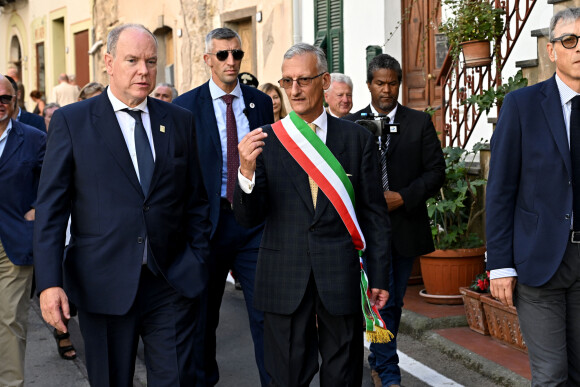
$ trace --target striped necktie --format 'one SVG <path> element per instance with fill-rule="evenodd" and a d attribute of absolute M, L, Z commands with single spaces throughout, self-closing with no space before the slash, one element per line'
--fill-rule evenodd
<path fill-rule="evenodd" d="M 315 181 L 309 176 L 309 182 L 314 208 L 315 209 L 316 209 L 316 205 L 318 193 L 318 188 L 319 188 Z M 308 125 L 316 134 L 316 130 L 317 126 L 313 123 L 309 123 Z"/>

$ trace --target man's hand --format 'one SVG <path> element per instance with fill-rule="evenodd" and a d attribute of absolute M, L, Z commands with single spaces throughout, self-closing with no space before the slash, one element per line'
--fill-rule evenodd
<path fill-rule="evenodd" d="M 34 221 L 35 219 L 35 210 L 34 208 L 26 212 L 24 216 L 25 220 L 30 221 Z"/>
<path fill-rule="evenodd" d="M 513 292 L 517 281 L 517 277 L 506 277 L 502 278 L 498 278 L 490 280 L 490 288 L 492 296 L 497 299 L 504 304 L 509 306 L 513 306 Z"/>
<path fill-rule="evenodd" d="M 398 208 L 404 204 L 403 198 L 402 197 L 398 192 L 392 191 L 384 191 L 384 196 L 388 206 L 389 212 L 390 212 Z"/>
<path fill-rule="evenodd" d="M 43 317 L 46 322 L 60 331 L 67 333 L 67 326 L 64 322 L 63 319 L 67 321 L 70 319 L 70 312 L 68 299 L 63 289 L 59 287 L 51 287 L 53 288 L 48 288 L 42 291 L 40 295 L 40 305 Z"/>
<path fill-rule="evenodd" d="M 370 299 L 371 306 L 376 306 L 379 310 L 383 308 L 385 305 L 389 297 L 389 295 L 388 291 L 382 289 L 372 288 L 370 289 L 371 293 Z"/>
<path fill-rule="evenodd" d="M 263 133 L 261 127 L 252 131 L 245 136 L 238 145 L 238 149 L 240 158 L 240 171 L 243 176 L 250 180 L 253 178 L 256 167 L 256 159 L 262 151 L 262 148 L 265 144 L 263 140 L 267 137 L 267 133 Z"/>

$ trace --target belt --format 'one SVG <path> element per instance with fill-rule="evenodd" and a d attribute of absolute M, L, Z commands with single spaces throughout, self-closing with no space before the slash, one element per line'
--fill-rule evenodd
<path fill-rule="evenodd" d="M 575 244 L 579 244 L 580 242 L 580 231 L 573 231 L 573 229 L 570 233 L 570 242 Z"/>
<path fill-rule="evenodd" d="M 225 210 L 232 211 L 233 209 L 233 205 L 229 202 L 227 198 L 221 197 L 220 200 L 220 208 L 221 210 Z M 580 237 L 580 232 L 579 234 L 579 239 Z"/>

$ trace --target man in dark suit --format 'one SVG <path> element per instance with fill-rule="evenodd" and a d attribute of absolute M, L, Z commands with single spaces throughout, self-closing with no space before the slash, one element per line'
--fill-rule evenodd
<path fill-rule="evenodd" d="M 205 330 L 205 352 L 203 364 L 198 367 L 208 386 L 213 386 L 219 381 L 219 372 L 216 360 L 216 332 L 219 322 L 219 311 L 228 272 L 233 269 L 242 287 L 247 307 L 256 360 L 262 385 L 267 386 L 269 379 L 264 367 L 263 342 L 263 313 L 253 307 L 254 282 L 259 244 L 262 236 L 263 225 L 259 225 L 249 230 L 242 227 L 235 221 L 231 205 L 239 162 L 237 144 L 250 130 L 273 122 L 273 111 L 271 97 L 238 81 L 238 75 L 243 55 L 240 38 L 237 33 L 227 28 L 217 28 L 206 35 L 204 60 L 211 70 L 211 79 L 204 84 L 178 97 L 174 103 L 187 109 L 194 113 L 203 178 L 209 198 L 212 229 L 210 264 L 207 298 L 207 324 Z M 232 102 L 225 102 L 230 97 Z"/>
<path fill-rule="evenodd" d="M 70 318 L 68 297 L 77 305 L 81 329 L 85 343 L 88 374 L 92 386 L 132 386 L 138 336 L 144 341 L 148 384 L 154 386 L 193 386 L 196 381 L 193 366 L 193 335 L 199 315 L 199 295 L 205 288 L 207 277 L 205 263 L 208 252 L 209 223 L 207 199 L 198 162 L 193 116 L 184 109 L 147 96 L 155 86 L 157 50 L 154 35 L 141 25 L 130 24 L 117 26 L 109 33 L 105 63 L 111 85 L 99 96 L 58 109 L 52 118 L 44 166 L 40 181 L 34 243 L 37 286 L 44 319 L 55 328 L 67 332 L 62 320 Z M 70 243 L 64 254 L 65 233 L 69 214 L 72 218 Z"/>
<path fill-rule="evenodd" d="M 241 163 L 239 179 L 234 198 L 234 213 L 241 224 L 251 227 L 266 221 L 259 254 L 254 301 L 257 308 L 265 311 L 264 336 L 266 367 L 274 386 L 308 386 L 318 369 L 318 351 L 323 355 L 320 376 L 321 386 L 355 386 L 361 384 L 363 344 L 361 328 L 361 300 L 359 259 L 353 239 L 334 206 L 281 143 L 270 125 L 249 133 L 239 144 Z M 354 190 L 356 217 L 366 240 L 366 257 L 372 302 L 381 308 L 388 298 L 388 283 L 390 226 L 387 207 L 380 188 L 377 154 L 372 135 L 360 126 L 329 116 L 323 108 L 323 93 L 330 83 L 326 58 L 321 49 L 300 42 L 290 48 L 284 56 L 280 84 L 285 90 L 296 115 L 292 112 L 284 123 L 285 127 L 292 118 L 307 122 L 341 165 Z"/>
<path fill-rule="evenodd" d="M 505 304 L 516 306 L 522 333 L 528 349 L 532 375 L 532 386 L 580 386 L 580 269 L 580 77 L 578 36 L 580 32 L 580 8 L 570 8 L 557 13 L 552 17 L 547 48 L 549 57 L 556 65 L 556 75 L 541 83 L 515 91 L 507 95 L 502 106 L 497 126 L 491 141 L 491 158 L 486 202 L 487 264 L 491 279 L 491 294 Z"/>
<path fill-rule="evenodd" d="M 15 107 L 12 118 L 22 123 L 36 128 L 46 133 L 47 129 L 43 118 L 36 114 L 30 113 L 20 108 L 18 104 L 19 99 L 18 86 L 15 80 L 8 76 L 5 77 L 9 80 L 16 93 L 15 102 Z"/>
<path fill-rule="evenodd" d="M 0 353 L 0 386 L 22 386 L 24 382 L 24 365 L 29 299 L 31 289 L 33 268 L 32 239 L 32 225 L 35 218 L 35 209 L 36 195 L 45 149 L 46 135 L 40 131 L 11 119 L 15 104 L 16 93 L 6 76 L 0 75 L 0 187 L 2 187 L 2 196 L 0 200 L 0 340 L 2 346 Z"/>
<path fill-rule="evenodd" d="M 389 299 L 386 306 L 379 311 L 390 331 L 396 336 L 390 343 L 371 343 L 370 348 L 369 362 L 375 386 L 398 386 L 402 380 L 398 362 L 396 338 L 400 322 L 404 296 L 415 258 L 433 251 L 434 247 L 425 201 L 439 190 L 445 179 L 445 163 L 439 140 L 429 115 L 403 106 L 397 102 L 402 78 L 401 66 L 396 59 L 386 54 L 381 54 L 372 59 L 367 69 L 367 85 L 371 94 L 371 104 L 365 108 L 343 118 L 354 121 L 364 118 L 361 113 L 386 115 L 387 122 L 401 124 L 398 133 L 380 137 L 382 180 L 385 199 L 387 203 L 393 231 L 391 249 L 392 264 L 389 276 L 390 280 Z"/>

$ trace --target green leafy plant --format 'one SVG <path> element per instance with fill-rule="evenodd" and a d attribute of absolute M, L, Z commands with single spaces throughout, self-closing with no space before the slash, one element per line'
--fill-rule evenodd
<path fill-rule="evenodd" d="M 436 249 L 451 249 L 479 247 L 483 245 L 482 239 L 472 230 L 474 223 L 484 212 L 484 208 L 477 209 L 478 189 L 487 183 L 486 179 L 468 175 L 473 164 L 474 156 L 482 149 L 486 148 L 487 143 L 478 142 L 470 152 L 460 147 L 444 147 L 443 151 L 446 164 L 446 179 L 437 196 L 427 200 L 427 209 L 431 224 L 432 233 Z"/>
<path fill-rule="evenodd" d="M 484 110 L 488 114 L 494 103 L 501 109 L 501 106 L 506 95 L 510 92 L 526 86 L 528 85 L 528 79 L 523 77 L 521 69 L 519 70 L 514 77 L 509 77 L 507 82 L 499 86 L 495 89 L 493 88 L 485 90 L 482 94 L 472 95 L 463 102 L 466 103 L 477 104 L 479 112 Z"/>
<path fill-rule="evenodd" d="M 445 34 L 447 37 L 453 59 L 458 59 L 460 51 L 460 43 L 467 41 L 478 40 L 485 40 L 492 41 L 503 34 L 504 24 L 503 16 L 506 12 L 501 8 L 495 8 L 494 4 L 488 0 L 443 0 L 443 4 L 446 5 L 451 12 L 451 16 L 439 26 L 439 31 Z"/>

